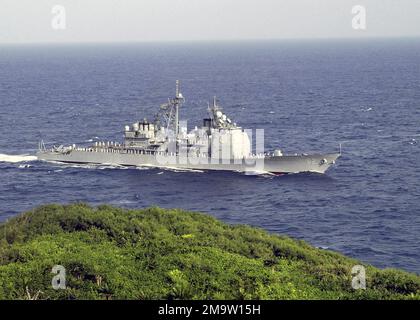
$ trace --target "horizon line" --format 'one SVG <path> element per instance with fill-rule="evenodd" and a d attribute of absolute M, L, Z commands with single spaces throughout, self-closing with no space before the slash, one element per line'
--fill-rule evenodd
<path fill-rule="evenodd" d="M 262 38 L 226 39 L 201 39 L 179 40 L 126 40 L 122 41 L 116 40 L 111 41 L 106 40 L 102 41 L 89 40 L 85 41 L 28 41 L 22 42 L 18 41 L 14 42 L 0 42 L 0 46 L 5 45 L 90 45 L 135 44 L 175 44 L 198 43 L 222 43 L 257 42 L 271 42 L 294 41 L 300 41 L 304 42 L 313 41 L 337 41 L 372 40 L 420 40 L 420 35 L 410 35 L 408 36 L 369 36 L 355 37 L 351 36 L 343 37 L 310 37 L 288 38 L 268 38 L 260 39 Z"/>

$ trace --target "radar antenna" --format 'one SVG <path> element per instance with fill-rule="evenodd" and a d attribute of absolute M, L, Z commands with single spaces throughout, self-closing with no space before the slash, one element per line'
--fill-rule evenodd
<path fill-rule="evenodd" d="M 237 127 L 235 123 L 232 123 L 231 119 L 228 118 L 226 114 L 223 113 L 223 108 L 218 105 L 216 96 L 214 96 L 213 99 L 213 103 L 212 107 L 208 107 L 208 109 L 212 123 L 215 128 L 221 128 L 226 129 L 235 128 Z"/>

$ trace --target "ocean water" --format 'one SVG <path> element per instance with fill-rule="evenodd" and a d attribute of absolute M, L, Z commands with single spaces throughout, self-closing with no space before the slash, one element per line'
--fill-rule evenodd
<path fill-rule="evenodd" d="M 248 224 L 307 241 L 313 245 L 338 251 L 379 267 L 397 267 L 420 274 L 420 39 L 395 40 L 297 41 L 216 43 L 88 45 L 42 45 L 0 46 L 0 222 L 40 204 L 84 201 L 94 205 L 105 203 L 131 208 L 151 206 L 176 207 L 208 213 L 228 223 Z M 191 128 L 205 118 L 207 102 L 216 94 L 227 115 L 243 127 L 265 129 L 265 148 L 280 147 L 284 153 L 337 151 L 341 142 L 343 154 L 336 165 L 325 175 L 303 174 L 274 177 L 215 172 L 180 172 L 155 169 L 123 169 L 106 166 L 78 166 L 37 162 L 33 156 L 40 138 L 47 144 L 87 144 L 97 140 L 121 140 L 123 126 L 145 117 L 151 119 L 160 104 L 173 95 L 175 79 L 180 79 L 186 102 L 181 111 Z"/>

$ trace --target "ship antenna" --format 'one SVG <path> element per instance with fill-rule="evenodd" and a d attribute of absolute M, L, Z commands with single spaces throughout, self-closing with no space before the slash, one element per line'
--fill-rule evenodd
<path fill-rule="evenodd" d="M 174 100 L 175 108 L 175 135 L 177 138 L 179 131 L 179 107 L 184 100 L 184 99 L 181 92 L 180 91 L 180 81 L 178 80 L 176 80 L 176 96 Z"/>
<path fill-rule="evenodd" d="M 176 100 L 175 107 L 175 135 L 176 139 L 178 139 L 179 127 L 179 104 L 178 100 L 179 96 L 179 80 L 176 80 L 176 97 L 175 102 Z"/>

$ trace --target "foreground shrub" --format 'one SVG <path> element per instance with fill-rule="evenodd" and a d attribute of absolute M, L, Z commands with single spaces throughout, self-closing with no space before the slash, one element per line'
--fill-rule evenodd
<path fill-rule="evenodd" d="M 126 210 L 104 205 L 94 208 L 82 203 L 64 206 L 56 205 L 43 206 L 14 218 L 0 227 L 0 299 L 213 299 L 418 299 L 420 286 L 419 276 L 396 270 L 381 270 L 366 265 L 367 290 L 353 290 L 351 268 L 360 262 L 333 252 L 315 248 L 302 241 L 296 241 L 284 236 L 271 235 L 264 231 L 247 226 L 230 226 L 206 215 L 178 210 L 166 210 L 158 208 L 150 208 L 142 210 Z M 52 276 L 51 270 L 54 265 L 63 265 L 66 271 L 66 289 L 54 290 L 51 284 Z"/>

